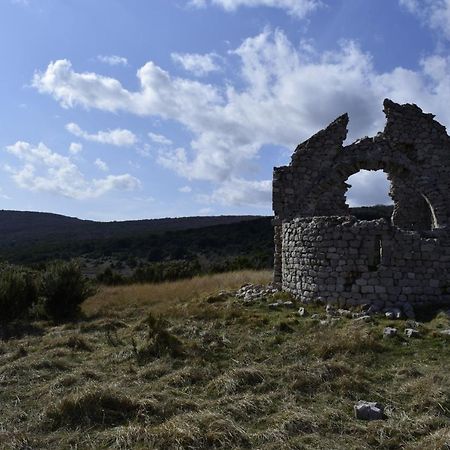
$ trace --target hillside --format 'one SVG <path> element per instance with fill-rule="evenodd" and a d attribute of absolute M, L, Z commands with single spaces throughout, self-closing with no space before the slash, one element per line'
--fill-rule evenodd
<path fill-rule="evenodd" d="M 450 328 L 449 315 L 443 312 L 418 318 L 419 323 L 374 316 L 368 321 L 327 314 L 324 306 L 304 305 L 309 315 L 302 317 L 297 313 L 298 305 L 270 308 L 270 302 L 290 300 L 284 293 L 245 303 L 234 295 L 243 283 L 266 283 L 272 275 L 267 272 L 237 272 L 162 284 L 104 288 L 83 304 L 84 318 L 76 322 L 57 325 L 47 322 L 31 323 L 25 331 L 18 328 L 16 337 L 0 342 L 0 402 L 1 406 L 0 449 L 110 449 L 207 450 L 211 449 L 312 450 L 322 449 L 345 450 L 426 450 L 447 449 L 450 441 L 450 338 L 441 331 Z M 368 422 L 354 418 L 353 407 L 358 400 L 377 401 L 385 406 L 386 419 Z M 400 330 L 395 337 L 383 340 L 383 330 L 388 325 Z M 413 326 L 419 331 L 418 338 L 407 338 L 403 330 Z"/>
<path fill-rule="evenodd" d="M 57 239 L 70 241 L 92 239 L 103 239 L 115 237 L 132 236 L 136 234 L 155 232 L 161 232 L 200 228 L 209 226 L 236 223 L 254 219 L 259 216 L 219 216 L 167 218 L 126 221 L 99 222 L 60 215 L 51 213 L 20 211 L 0 210 L 0 234 L 2 238 L 0 242 L 0 247 L 9 246 L 13 243 L 18 245 L 32 241 Z"/>
<path fill-rule="evenodd" d="M 55 259 L 82 258 L 88 262 L 88 273 L 95 274 L 109 266 L 114 267 L 121 273 L 130 274 L 139 265 L 179 260 L 190 261 L 198 261 L 201 267 L 200 272 L 245 268 L 270 268 L 272 264 L 273 246 L 273 231 L 270 217 L 234 216 L 171 218 L 120 222 L 99 222 L 89 221 L 47 213 L 41 213 L 10 211 L 0 211 L 0 259 L 22 264 L 40 264 Z M 392 206 L 376 206 L 375 207 L 353 208 L 352 213 L 361 219 L 369 220 L 381 217 L 389 218 L 392 212 Z"/>

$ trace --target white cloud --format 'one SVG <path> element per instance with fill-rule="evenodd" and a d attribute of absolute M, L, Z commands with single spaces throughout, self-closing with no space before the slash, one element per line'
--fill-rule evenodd
<path fill-rule="evenodd" d="M 155 143 L 163 145 L 172 145 L 172 141 L 166 137 L 160 134 L 149 132 L 148 135 L 151 140 Z"/>
<path fill-rule="evenodd" d="M 13 180 L 19 187 L 32 191 L 48 192 L 76 199 L 96 198 L 113 190 L 136 190 L 140 185 L 140 181 L 129 174 L 115 175 L 110 175 L 102 179 L 87 180 L 69 157 L 54 152 L 42 143 L 34 146 L 26 142 L 19 141 L 14 144 L 6 147 L 6 151 L 15 156 L 24 163 L 21 167 L 15 168 L 10 166 L 4 167 L 11 175 Z"/>
<path fill-rule="evenodd" d="M 352 207 L 359 206 L 367 206 L 383 204 L 392 204 L 392 200 L 389 195 L 390 183 L 386 174 L 382 170 L 374 171 L 362 170 L 351 176 L 346 182 L 352 186 L 348 191 L 346 195 L 348 204 Z"/>
<path fill-rule="evenodd" d="M 400 5 L 404 6 L 408 11 L 416 15 L 426 24 L 431 28 L 443 33 L 447 39 L 450 39 L 450 0 L 399 0 Z"/>
<path fill-rule="evenodd" d="M 149 61 L 137 73 L 141 88 L 135 91 L 126 90 L 118 80 L 91 73 L 76 73 L 68 60 L 62 60 L 50 63 L 45 72 L 35 74 L 33 84 L 40 92 L 50 94 L 65 108 L 79 106 L 113 112 L 122 111 L 143 116 L 153 116 L 178 122 L 194 136 L 188 147 L 159 149 L 158 162 L 188 179 L 199 179 L 222 183 L 224 198 L 237 203 L 241 201 L 232 188 L 232 182 L 253 193 L 245 195 L 256 195 L 256 200 L 269 197 L 260 182 L 248 181 L 244 177 L 254 178 L 254 165 L 263 146 L 269 145 L 292 149 L 298 143 L 325 126 L 344 112 L 350 112 L 350 139 L 373 134 L 383 128 L 382 99 L 388 97 L 398 102 L 415 102 L 428 111 L 433 111 L 443 124 L 450 124 L 450 58 L 434 55 L 423 59 L 420 69 L 415 71 L 400 67 L 388 72 L 379 72 L 374 68 L 370 54 L 363 52 L 353 41 L 342 42 L 339 48 L 323 53 L 316 52 L 311 44 L 294 47 L 282 32 L 266 30 L 260 34 L 246 40 L 229 56 L 239 61 L 238 79 L 235 87 L 229 83 L 218 86 L 173 76 Z"/>
<path fill-rule="evenodd" d="M 182 193 L 188 193 L 192 192 L 192 188 L 189 186 L 184 186 L 178 189 L 178 191 Z"/>
<path fill-rule="evenodd" d="M 106 172 L 109 171 L 109 167 L 108 166 L 104 161 L 99 158 L 97 158 L 94 163 L 96 167 L 102 171 Z"/>
<path fill-rule="evenodd" d="M 98 55 L 97 58 L 99 61 L 112 66 L 122 65 L 123 66 L 127 66 L 128 62 L 127 58 L 115 55 Z"/>
<path fill-rule="evenodd" d="M 66 129 L 75 136 L 80 137 L 86 140 L 100 143 L 104 144 L 108 144 L 116 146 L 130 146 L 135 145 L 138 139 L 131 131 L 124 129 L 117 129 L 104 131 L 100 131 L 95 134 L 90 134 L 83 130 L 75 123 L 69 123 L 66 125 Z"/>
<path fill-rule="evenodd" d="M 74 155 L 80 153 L 83 149 L 83 145 L 80 143 L 72 142 L 69 147 L 69 152 Z"/>
<path fill-rule="evenodd" d="M 199 77 L 204 76 L 212 72 L 220 70 L 220 66 L 214 61 L 218 59 L 216 55 L 212 53 L 203 55 L 199 54 L 186 53 L 184 54 L 176 53 L 172 53 L 171 56 L 172 60 L 183 67 L 186 71 L 190 72 Z"/>
<path fill-rule="evenodd" d="M 231 205 L 244 206 L 242 205 L 255 206 L 265 206 L 270 203 L 272 191 L 272 180 L 252 181 L 237 178 L 233 178 L 226 181 L 209 196 L 199 196 L 199 200 L 205 202 L 222 204 L 227 206 Z"/>
<path fill-rule="evenodd" d="M 277 8 L 286 10 L 290 14 L 297 17 L 302 18 L 322 5 L 321 0 L 191 0 L 189 5 L 196 7 L 205 7 L 208 5 L 216 5 L 221 7 L 227 11 L 234 11 L 240 7 L 261 7 L 261 6 Z"/>

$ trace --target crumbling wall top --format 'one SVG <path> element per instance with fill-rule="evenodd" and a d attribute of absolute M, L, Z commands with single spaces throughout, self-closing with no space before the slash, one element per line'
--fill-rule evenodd
<path fill-rule="evenodd" d="M 386 98 L 383 104 L 386 117 L 386 125 L 383 132 L 378 133 L 375 137 L 361 139 L 347 146 L 343 145 L 347 135 L 348 115 L 344 114 L 297 147 L 294 152 L 289 166 L 275 168 L 273 183 L 273 208 L 277 219 L 290 220 L 296 217 L 327 216 L 341 216 L 350 214 L 345 196 L 349 186 L 346 182 L 348 177 L 362 169 L 371 170 L 385 170 L 391 182 L 390 194 L 394 202 L 393 224 L 405 229 L 416 230 L 448 226 L 450 219 L 450 139 L 444 126 L 435 120 L 433 114 L 424 113 L 417 105 L 411 104 L 400 105 Z"/>

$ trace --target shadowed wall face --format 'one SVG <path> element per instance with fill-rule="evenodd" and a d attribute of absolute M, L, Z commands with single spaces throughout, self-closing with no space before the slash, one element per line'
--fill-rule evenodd
<path fill-rule="evenodd" d="M 295 149 L 290 165 L 274 169 L 273 198 L 275 237 L 275 282 L 306 301 L 317 299 L 340 304 L 371 303 L 377 308 L 416 303 L 449 301 L 446 283 L 450 268 L 450 247 L 447 227 L 449 222 L 450 198 L 450 139 L 442 125 L 435 121 L 433 115 L 424 113 L 415 105 L 399 105 L 385 99 L 384 106 L 387 122 L 383 132 L 374 137 L 361 139 L 348 146 L 342 146 L 347 134 L 348 116 L 345 114 Z M 386 220 L 360 221 L 350 217 L 345 195 L 349 186 L 346 182 L 350 176 L 362 170 L 384 170 L 391 184 L 390 196 L 395 204 L 390 224 Z"/>

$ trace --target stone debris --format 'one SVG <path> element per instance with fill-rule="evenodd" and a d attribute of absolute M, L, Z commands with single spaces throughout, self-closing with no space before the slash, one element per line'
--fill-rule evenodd
<path fill-rule="evenodd" d="M 360 316 L 353 319 L 354 322 L 371 322 L 372 320 L 372 316 L 370 315 L 362 315 L 364 316 Z"/>
<path fill-rule="evenodd" d="M 405 324 L 407 328 L 411 328 L 416 329 L 420 327 L 421 327 L 421 323 L 413 320 L 407 320 Z"/>
<path fill-rule="evenodd" d="M 386 98 L 383 105 L 387 120 L 384 130 L 373 137 L 366 137 L 346 146 L 342 145 L 347 136 L 348 114 L 343 115 L 296 148 L 289 165 L 275 168 L 273 179 L 274 239 L 275 243 L 274 266 L 274 284 L 297 297 L 302 302 L 320 301 L 344 309 L 357 306 L 369 305 L 368 314 L 383 312 L 393 319 L 403 317 L 414 320 L 414 308 L 450 300 L 450 295 L 445 289 L 450 269 L 450 151 L 450 139 L 444 127 L 414 104 L 399 105 Z M 358 220 L 352 215 L 346 202 L 347 179 L 361 169 L 383 170 L 388 174 L 394 206 L 392 219 Z"/>
<path fill-rule="evenodd" d="M 302 317 L 306 317 L 308 315 L 307 311 L 304 307 L 300 307 L 297 312 L 298 315 Z"/>
<path fill-rule="evenodd" d="M 406 328 L 405 331 L 405 335 L 409 338 L 416 338 L 420 336 L 420 334 L 418 330 L 411 328 Z"/>
<path fill-rule="evenodd" d="M 446 330 L 442 330 L 441 329 L 440 334 L 450 336 L 450 329 L 444 329 Z"/>
<path fill-rule="evenodd" d="M 337 314 L 343 317 L 349 318 L 353 318 L 355 313 L 352 313 L 351 311 L 343 309 L 338 309 L 337 312 Z"/>
<path fill-rule="evenodd" d="M 391 320 L 400 319 L 402 318 L 402 311 L 398 308 L 395 308 L 385 311 L 385 316 L 386 318 Z"/>
<path fill-rule="evenodd" d="M 377 402 L 360 401 L 354 405 L 354 410 L 356 419 L 369 421 L 374 420 L 381 420 L 385 419 L 384 406 Z"/>
<path fill-rule="evenodd" d="M 383 332 L 383 337 L 385 338 L 389 338 L 397 335 L 398 330 L 397 329 L 397 328 L 390 327 L 386 327 Z"/>
<path fill-rule="evenodd" d="M 279 290 L 270 285 L 266 286 L 260 285 L 246 284 L 239 289 L 236 294 L 237 298 L 244 301 L 245 303 L 249 303 L 261 300 L 270 299 L 272 298 L 274 294 Z"/>
<path fill-rule="evenodd" d="M 268 304 L 268 308 L 271 309 L 278 309 L 281 305 L 282 307 L 282 303 L 278 302 L 276 302 Z"/>

